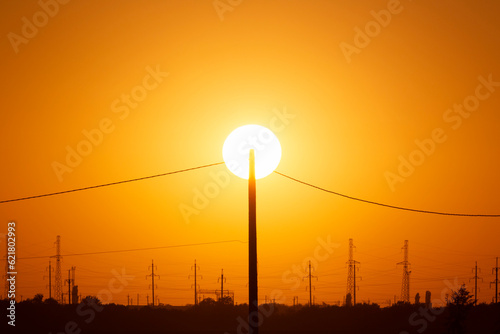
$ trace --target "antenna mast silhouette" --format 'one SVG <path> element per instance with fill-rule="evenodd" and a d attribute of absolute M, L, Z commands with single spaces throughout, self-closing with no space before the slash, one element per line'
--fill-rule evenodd
<path fill-rule="evenodd" d="M 308 276 L 304 277 L 304 279 L 308 278 L 309 282 L 309 304 L 310 308 L 313 304 L 312 295 L 312 279 L 313 277 L 317 279 L 317 276 L 312 275 L 312 272 L 311 261 L 309 261 L 309 266 L 308 264 L 309 272 Z M 306 288 L 307 290 L 307 287 Z"/>
<path fill-rule="evenodd" d="M 197 284 L 197 268 L 199 271 L 199 266 L 197 266 L 196 261 L 195 259 L 194 261 L 194 266 L 191 267 L 192 271 L 194 267 L 194 298 L 195 302 L 194 305 L 198 305 L 198 290 L 199 288 Z M 187 277 L 190 279 L 191 275 Z M 201 274 L 200 277 L 201 278 L 202 278 Z"/>
<path fill-rule="evenodd" d="M 498 263 L 498 257 L 496 257 L 496 268 L 495 266 L 492 270 L 492 274 L 494 270 L 495 272 L 496 279 L 492 282 L 490 282 L 490 287 L 491 289 L 491 284 L 495 284 L 495 298 L 494 296 L 495 303 L 498 303 L 498 268 L 499 270 Z"/>
<path fill-rule="evenodd" d="M 151 286 L 152 288 L 152 304 L 154 307 L 155 302 L 154 295 L 155 284 L 154 282 L 155 276 L 159 278 L 161 276 L 154 274 L 155 265 L 154 267 L 154 262 L 152 259 L 152 265 L 150 266 L 152 271 L 152 273 L 151 274 L 146 276 L 146 280 L 147 278 L 147 277 L 151 276 L 152 282 Z M 149 270 L 149 267 L 148 268 Z"/>
<path fill-rule="evenodd" d="M 411 271 L 409 271 L 409 268 L 410 264 L 408 260 L 408 252 L 409 254 L 408 246 L 408 240 L 404 240 L 404 245 L 402 248 L 404 252 L 404 261 L 397 263 L 397 265 L 403 265 L 403 276 L 402 281 L 401 296 L 401 300 L 405 303 L 409 303 L 410 301 L 410 275 Z"/>
<path fill-rule="evenodd" d="M 469 280 L 470 283 L 470 280 L 474 279 L 475 283 L 475 292 L 474 299 L 475 297 L 474 304 L 475 305 L 477 305 L 478 298 L 477 295 L 478 297 L 477 291 L 478 293 L 477 280 L 480 279 L 482 280 L 482 278 L 477 276 L 478 272 L 477 260 L 475 263 L 475 267 L 471 270 L 475 273 L 475 276 L 470 279 Z M 482 270 L 480 269 L 478 270 L 480 271 Z"/>
<path fill-rule="evenodd" d="M 55 284 L 54 288 L 55 298 L 58 302 L 62 304 L 63 302 L 62 280 L 61 265 L 61 260 L 62 256 L 60 254 L 61 245 L 60 242 L 60 236 L 58 235 L 56 239 L 56 255 L 52 257 L 56 257 L 55 280 Z"/>
<path fill-rule="evenodd" d="M 355 247 L 353 243 L 353 238 L 349 239 L 349 257 L 347 262 L 348 268 L 347 284 L 346 299 L 347 302 L 347 295 L 349 295 L 350 294 L 353 298 L 353 305 L 357 304 L 356 303 L 356 277 L 355 273 L 356 269 L 356 263 L 361 263 L 359 262 L 354 260 L 354 255 L 353 255 Z"/>

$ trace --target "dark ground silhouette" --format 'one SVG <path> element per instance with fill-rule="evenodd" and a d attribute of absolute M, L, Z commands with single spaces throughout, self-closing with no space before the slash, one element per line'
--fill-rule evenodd
<path fill-rule="evenodd" d="M 247 320 L 248 305 L 233 306 L 207 303 L 194 307 L 144 307 L 116 305 L 100 305 L 96 299 L 87 298 L 77 305 L 60 305 L 52 300 L 42 301 L 33 299 L 16 304 L 16 328 L 8 326 L 5 318 L 2 322 L 2 333 L 120 333 L 248 333 Z M 456 321 L 453 323 L 454 309 L 448 308 L 429 310 L 422 304 L 418 305 L 402 304 L 382 309 L 376 304 L 362 304 L 351 307 L 327 306 L 305 306 L 293 307 L 282 305 L 265 304 L 260 307 L 262 315 L 260 333 L 374 333 L 417 333 L 436 334 L 449 333 L 451 328 L 455 334 Z M 461 320 L 461 333 L 487 334 L 500 334 L 500 304 L 471 306 Z M 2 300 L 0 306 L 4 311 L 8 306 L 7 301 Z"/>

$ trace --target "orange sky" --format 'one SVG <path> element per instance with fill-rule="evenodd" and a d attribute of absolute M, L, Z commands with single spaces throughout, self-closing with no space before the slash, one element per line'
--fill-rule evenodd
<path fill-rule="evenodd" d="M 150 175 L 222 161 L 222 145 L 227 135 L 238 126 L 254 123 L 274 128 L 284 152 L 278 171 L 331 190 L 387 204 L 438 211 L 499 214 L 499 204 L 500 81 L 498 1 L 467 2 L 463 1 L 280 1 L 246 0 L 218 14 L 211 1 L 75 1 L 46 8 L 51 15 L 43 14 L 39 2 L 29 1 L 0 3 L 2 94 L 0 200 L 58 191 Z M 442 291 L 449 292 L 445 279 L 469 283 L 475 260 L 482 269 L 479 301 L 490 302 L 494 292 L 488 288 L 495 256 L 500 255 L 498 240 L 500 219 L 434 216 L 376 207 L 327 194 L 273 174 L 257 182 L 260 300 L 280 288 L 288 305 L 296 295 L 303 304 L 308 296 L 305 281 L 295 284 L 289 271 L 314 257 L 319 238 L 339 245 L 316 267 L 315 302 L 334 303 L 343 299 L 346 287 L 348 239 L 353 237 L 360 270 L 358 301 L 386 302 L 400 295 L 402 268 L 395 265 L 402 260 L 401 248 L 405 239 L 410 241 L 411 296 L 430 290 L 438 301 Z M 17 221 L 18 257 L 54 254 L 55 235 L 61 235 L 63 254 L 247 239 L 247 182 L 234 176 L 187 224 L 178 207 L 193 206 L 194 193 L 214 181 L 210 173 L 226 173 L 223 165 L 201 170 L 112 187 L 0 205 L 0 233 L 6 233 L 8 220 Z M 126 303 L 127 294 L 144 302 L 150 282 L 146 280 L 151 259 L 155 259 L 160 277 L 157 292 L 161 302 L 180 306 L 193 301 L 191 266 L 198 259 L 201 289 L 218 289 L 217 277 L 223 267 L 228 289 L 234 290 L 238 304 L 247 300 L 247 243 L 221 244 L 113 254 L 64 257 L 63 276 L 74 265 L 81 295 L 94 295 L 107 288 L 114 269 L 135 276 L 125 289 L 113 295 L 113 302 Z M 40 292 L 46 294 L 48 258 L 18 261 L 18 293 L 26 298 Z M 387 172 L 397 175 L 401 157 L 419 162 L 412 172 L 390 185 Z M 428 142 L 436 128 L 441 140 L 423 160 L 415 141 Z M 67 167 L 67 148 L 89 153 Z M 468 109 L 460 117 L 452 108 L 465 103 Z M 85 132 L 93 133 L 94 144 L 85 147 Z M 54 164 L 68 168 L 55 173 Z M 358 35 L 368 27 L 368 36 Z M 488 87 L 480 80 L 493 81 Z"/>

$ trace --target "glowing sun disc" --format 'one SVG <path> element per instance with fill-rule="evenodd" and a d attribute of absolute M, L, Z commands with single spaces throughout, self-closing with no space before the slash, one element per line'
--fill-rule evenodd
<path fill-rule="evenodd" d="M 281 157 L 281 146 L 279 141 L 272 131 L 263 126 L 251 124 L 242 126 L 232 131 L 226 139 L 223 146 L 223 158 L 226 165 L 229 170 L 236 175 L 244 179 L 248 179 L 249 175 L 249 153 L 250 149 L 254 149 L 255 153 L 255 175 L 256 179 L 262 178 L 273 172 L 279 164 Z"/>

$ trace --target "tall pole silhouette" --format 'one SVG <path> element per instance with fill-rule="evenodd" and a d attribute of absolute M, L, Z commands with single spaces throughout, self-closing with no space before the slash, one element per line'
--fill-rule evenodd
<path fill-rule="evenodd" d="M 495 299 L 494 297 L 495 303 L 498 303 L 498 268 L 499 270 L 498 263 L 498 257 L 496 257 L 496 267 L 492 269 L 492 273 L 494 270 L 495 272 L 496 279 L 492 282 L 490 283 L 490 287 L 491 289 L 491 284 L 495 284 Z"/>
<path fill-rule="evenodd" d="M 309 305 L 311 308 L 312 304 L 312 292 L 311 275 L 311 261 L 309 261 Z"/>
<path fill-rule="evenodd" d="M 477 280 L 479 279 L 483 279 L 480 277 L 478 277 L 478 270 L 477 261 L 475 261 L 475 267 L 472 269 L 474 273 L 475 274 L 473 278 L 469 279 L 469 281 L 472 279 L 474 279 L 475 285 L 475 292 L 474 299 L 475 297 L 474 304 L 475 305 L 477 305 L 478 298 L 478 294 Z M 479 270 L 480 272 L 480 269 Z"/>
<path fill-rule="evenodd" d="M 51 276 L 52 269 L 51 266 L 51 262 L 49 259 L 49 269 L 48 267 L 49 273 L 49 300 L 52 296 L 52 292 L 51 279 L 52 274 Z"/>
<path fill-rule="evenodd" d="M 71 303 L 71 280 L 72 282 L 71 275 L 71 269 L 68 269 L 68 279 L 66 281 L 68 285 L 68 305 L 72 304 Z"/>
<path fill-rule="evenodd" d="M 194 260 L 194 266 L 191 267 L 191 269 L 194 269 L 194 305 L 198 305 L 198 294 L 197 273 L 197 269 L 199 269 L 199 266 L 197 266 L 196 261 L 196 260 Z M 190 279 L 191 275 L 190 276 L 189 274 L 188 279 Z M 202 278 L 202 276 L 199 277 Z"/>
<path fill-rule="evenodd" d="M 250 148 L 249 157 L 249 180 L 248 184 L 249 196 L 249 320 L 250 332 L 253 334 L 258 334 L 258 322 L 252 320 L 252 314 L 254 319 L 258 319 L 258 288 L 257 265 L 257 243 L 256 220 L 256 190 L 255 167 L 255 151 Z"/>
<path fill-rule="evenodd" d="M 223 269 L 221 269 L 221 277 L 219 278 L 221 285 L 221 292 L 219 300 L 221 302 L 223 302 L 224 292 L 223 286 L 225 281 L 224 275 L 223 273 Z"/>
<path fill-rule="evenodd" d="M 308 279 L 309 283 L 308 287 L 309 289 L 309 306 L 310 308 L 313 304 L 312 288 L 312 279 L 313 277 L 317 279 L 317 276 L 312 275 L 312 268 L 311 261 L 309 261 L 308 268 L 308 275 L 302 279 Z M 307 286 L 306 289 L 307 291 Z"/>
<path fill-rule="evenodd" d="M 411 271 L 409 271 L 410 262 L 408 261 L 409 255 L 408 239 L 404 241 L 404 245 L 402 248 L 404 252 L 404 260 L 401 262 L 397 263 L 397 265 L 403 265 L 403 274 L 401 292 L 401 300 L 405 303 L 409 303 L 410 301 L 410 275 Z"/>
<path fill-rule="evenodd" d="M 155 281 L 155 276 L 159 278 L 160 278 L 160 276 L 155 274 L 154 271 L 155 267 L 154 264 L 154 260 L 152 260 L 152 265 L 150 266 L 151 268 L 152 273 L 151 274 L 146 276 L 146 278 L 150 276 L 151 276 L 152 282 L 151 286 L 152 288 L 152 306 L 156 305 L 155 304 L 154 293 L 155 286 L 154 279 Z"/>

